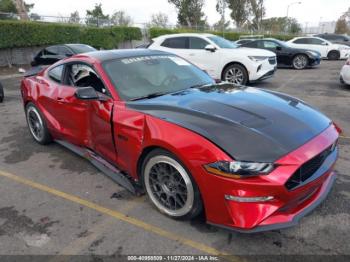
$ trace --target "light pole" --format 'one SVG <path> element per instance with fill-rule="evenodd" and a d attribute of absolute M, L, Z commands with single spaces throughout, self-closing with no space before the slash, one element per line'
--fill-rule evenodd
<path fill-rule="evenodd" d="M 295 4 L 300 4 L 303 2 L 298 1 L 300 2 L 294 2 L 290 3 L 287 7 L 287 16 L 286 14 L 287 20 L 289 15 L 289 10 L 290 6 L 291 6 Z"/>
<path fill-rule="evenodd" d="M 287 24 L 286 29 L 286 34 L 288 31 L 289 27 L 288 23 L 289 11 L 290 6 L 294 5 L 295 4 L 299 4 L 303 3 L 300 1 L 298 2 L 294 2 L 290 3 L 287 7 L 287 11 L 286 20 Z"/>

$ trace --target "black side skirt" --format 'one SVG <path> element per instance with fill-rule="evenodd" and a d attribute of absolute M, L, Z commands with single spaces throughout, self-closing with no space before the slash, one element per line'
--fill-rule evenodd
<path fill-rule="evenodd" d="M 62 140 L 56 140 L 57 143 L 67 148 L 75 153 L 80 156 L 86 159 L 98 169 L 103 173 L 110 178 L 115 182 L 129 191 L 134 194 L 138 196 L 139 192 L 137 185 L 130 179 L 118 169 L 98 155 L 92 151 L 88 149 L 78 146 Z"/>

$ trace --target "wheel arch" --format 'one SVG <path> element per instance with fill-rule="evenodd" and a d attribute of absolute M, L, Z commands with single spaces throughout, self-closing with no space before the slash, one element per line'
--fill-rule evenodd
<path fill-rule="evenodd" d="M 327 58 L 329 55 L 329 54 L 333 53 L 331 52 L 336 53 L 340 56 L 341 55 L 339 50 L 334 49 L 330 50 L 327 54 Z"/>
<path fill-rule="evenodd" d="M 237 64 L 243 67 L 246 71 L 248 77 L 247 82 L 248 84 L 249 80 L 249 72 L 247 68 L 243 63 L 235 61 L 230 61 L 232 62 L 227 63 L 223 68 L 221 72 L 221 79 L 222 81 L 224 72 L 229 66 Z"/>

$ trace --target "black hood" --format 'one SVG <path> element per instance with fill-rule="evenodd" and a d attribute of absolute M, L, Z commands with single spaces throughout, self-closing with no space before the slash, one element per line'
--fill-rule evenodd
<path fill-rule="evenodd" d="M 129 102 L 126 104 L 130 108 L 166 120 L 193 131 L 201 135 L 211 141 L 236 160 L 263 162 L 273 162 L 302 145 L 319 134 L 329 126 L 331 121 L 325 116 L 301 101 L 289 96 L 279 93 L 247 87 L 239 87 L 229 84 L 221 84 L 195 89 L 190 89 L 176 93 L 162 96 L 155 98 Z"/>

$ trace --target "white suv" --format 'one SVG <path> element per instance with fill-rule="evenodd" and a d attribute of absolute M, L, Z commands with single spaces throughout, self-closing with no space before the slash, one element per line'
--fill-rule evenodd
<path fill-rule="evenodd" d="M 287 42 L 288 45 L 292 47 L 307 49 L 319 52 L 320 53 L 322 58 L 328 58 L 329 60 L 333 60 L 344 59 L 348 58 L 350 54 L 350 48 L 344 45 L 334 44 L 324 39 L 317 37 L 296 37 Z"/>
<path fill-rule="evenodd" d="M 181 34 L 165 35 L 155 38 L 148 48 L 150 49 L 170 52 L 182 57 L 204 70 L 212 77 L 217 80 L 221 80 L 243 85 L 249 82 L 253 82 L 265 79 L 274 75 L 277 66 L 276 59 L 276 55 L 272 52 L 266 50 L 247 48 L 239 48 L 233 43 L 216 35 L 208 34 L 187 33 Z"/>

